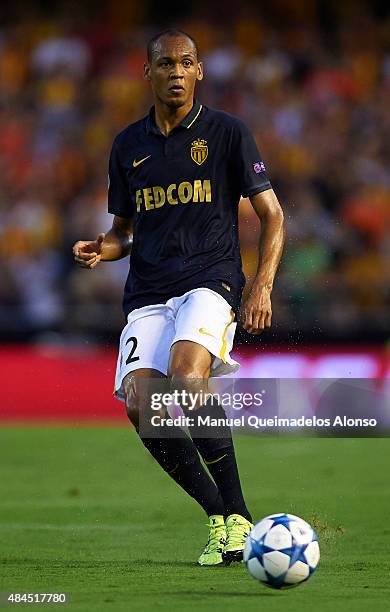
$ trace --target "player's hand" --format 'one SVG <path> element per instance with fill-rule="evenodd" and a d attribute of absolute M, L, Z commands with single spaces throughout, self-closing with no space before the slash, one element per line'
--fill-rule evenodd
<path fill-rule="evenodd" d="M 240 320 L 243 327 L 246 331 L 252 334 L 260 334 L 265 329 L 271 326 L 272 313 L 271 296 L 270 298 L 271 292 L 266 286 L 259 289 L 253 289 L 242 305 L 240 313 Z"/>
<path fill-rule="evenodd" d="M 92 241 L 77 241 L 73 247 L 74 258 L 78 265 L 84 268 L 91 269 L 93 268 L 100 262 L 102 254 L 102 245 L 104 240 L 105 234 L 101 232 L 98 236 L 96 240 Z"/>

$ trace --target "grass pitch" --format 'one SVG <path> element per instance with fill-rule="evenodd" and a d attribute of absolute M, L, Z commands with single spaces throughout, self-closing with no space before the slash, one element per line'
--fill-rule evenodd
<path fill-rule="evenodd" d="M 235 437 L 243 484 L 249 507 L 257 520 L 270 513 L 291 512 L 311 522 L 318 532 L 322 557 L 317 571 L 307 583 L 292 590 L 277 592 L 255 583 L 242 563 L 228 567 L 202 568 L 195 564 L 207 538 L 206 518 L 201 510 L 165 475 L 144 450 L 133 431 L 123 428 L 6 428 L 0 432 L 0 592 L 66 592 L 70 598 L 68 606 L 29 604 L 35 610 L 61 607 L 79 611 L 142 610 L 255 611 L 281 612 L 390 610 L 390 562 L 389 497 L 390 439 L 336 439 Z"/>

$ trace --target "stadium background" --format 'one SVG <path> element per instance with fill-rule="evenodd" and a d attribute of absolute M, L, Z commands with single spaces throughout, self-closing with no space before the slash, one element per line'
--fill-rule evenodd
<path fill-rule="evenodd" d="M 381 2 L 280 0 L 216 4 L 203 1 L 194 3 L 114 2 L 20 1 L 1 6 L 0 47 L 0 357 L 6 400 L 2 408 L 5 418 L 31 415 L 56 416 L 77 410 L 80 415 L 120 414 L 109 398 L 115 362 L 116 342 L 123 323 L 121 308 L 122 291 L 128 265 L 127 260 L 101 265 L 91 273 L 74 266 L 70 249 L 77 239 L 91 239 L 112 224 L 106 209 L 107 161 L 112 139 L 125 125 L 145 114 L 152 98 L 142 74 L 146 40 L 161 28 L 174 24 L 188 31 L 198 40 L 207 75 L 196 94 L 205 103 L 239 115 L 253 129 L 274 187 L 286 212 L 287 236 L 286 250 L 273 294 L 273 329 L 259 338 L 239 333 L 237 351 L 244 363 L 245 376 L 387 376 L 389 371 L 387 344 L 390 326 L 390 227 L 389 116 L 390 90 L 389 17 Z M 249 282 L 256 266 L 257 222 L 247 200 L 242 202 L 240 231 L 244 266 Z"/>
<path fill-rule="evenodd" d="M 204 513 L 157 467 L 127 423 L 122 406 L 111 397 L 118 334 L 122 325 L 121 300 L 127 261 L 101 265 L 91 273 L 75 268 L 70 249 L 76 239 L 90 238 L 111 224 L 106 211 L 107 159 L 113 137 L 126 124 L 144 114 L 151 98 L 141 75 L 146 39 L 172 22 L 198 38 L 207 73 L 198 94 L 203 102 L 240 115 L 254 131 L 271 178 L 285 210 L 288 236 L 286 250 L 274 292 L 274 324 L 260 339 L 240 334 L 237 349 L 244 376 L 297 378 L 284 392 L 295 406 L 306 399 L 313 410 L 319 394 L 306 395 L 314 377 L 371 378 L 354 386 L 348 405 L 360 415 L 363 397 L 370 412 L 377 389 L 390 391 L 389 326 L 390 176 L 389 171 L 390 83 L 390 19 L 381 0 L 262 0 L 175 2 L 14 0 L 0 4 L 0 571 L 0 607 L 6 592 L 68 592 L 71 609 L 82 612 L 177 610 L 268 612 L 346 612 L 389 612 L 389 530 L 386 523 L 390 498 L 388 438 L 331 438 L 273 435 L 235 435 L 235 444 L 245 496 L 256 520 L 280 510 L 304 517 L 317 530 L 321 547 L 321 566 L 307 585 L 281 593 L 260 587 L 240 564 L 210 572 L 195 565 L 206 538 Z M 256 222 L 246 201 L 242 202 L 241 235 L 246 272 L 250 277 L 255 266 Z"/>

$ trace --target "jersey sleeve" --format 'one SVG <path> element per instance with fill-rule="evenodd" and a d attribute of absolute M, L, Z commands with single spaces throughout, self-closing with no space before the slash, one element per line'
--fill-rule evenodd
<path fill-rule="evenodd" d="M 127 179 L 120 162 L 117 140 L 114 140 L 109 161 L 108 188 L 108 212 L 117 216 L 127 218 L 132 218 L 133 214 L 131 198 Z"/>
<path fill-rule="evenodd" d="M 266 173 L 265 167 L 252 134 L 246 125 L 241 121 L 237 121 L 233 130 L 231 157 L 235 175 L 239 185 L 241 196 L 248 197 L 255 194 L 273 188 Z"/>

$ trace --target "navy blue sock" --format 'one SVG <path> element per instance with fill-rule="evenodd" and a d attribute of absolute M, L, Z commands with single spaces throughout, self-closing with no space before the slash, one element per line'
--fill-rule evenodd
<path fill-rule="evenodd" d="M 252 518 L 246 506 L 242 491 L 233 443 L 230 446 L 223 449 L 219 448 L 212 452 L 209 448 L 207 455 L 203 455 L 203 459 L 221 494 L 225 509 L 225 518 L 231 514 L 239 514 L 243 516 L 252 523 Z"/>
<path fill-rule="evenodd" d="M 187 436 L 183 437 L 182 429 L 178 433 L 178 437 L 171 437 L 175 434 L 170 427 L 166 437 L 162 431 L 162 437 L 148 438 L 141 437 L 143 444 L 168 475 L 184 490 L 200 504 L 208 516 L 213 515 L 225 515 L 225 509 L 221 495 L 217 487 L 206 471 L 201 462 L 197 451 L 191 439 Z"/>
<path fill-rule="evenodd" d="M 195 445 L 203 459 L 221 494 L 225 510 L 225 517 L 231 514 L 240 514 L 252 523 L 252 518 L 248 510 L 243 496 L 230 427 L 223 424 L 217 428 L 200 426 L 191 427 L 190 432 Z M 193 412 L 192 416 L 200 415 L 220 419 L 225 419 L 226 415 L 222 407 L 209 400 L 204 406 Z"/>

